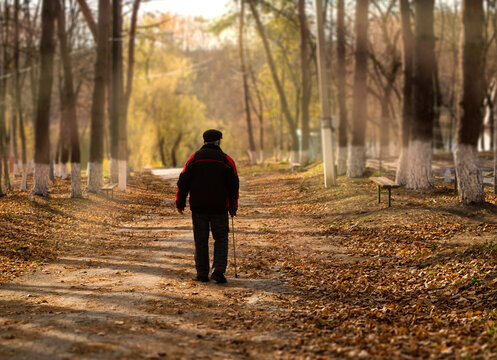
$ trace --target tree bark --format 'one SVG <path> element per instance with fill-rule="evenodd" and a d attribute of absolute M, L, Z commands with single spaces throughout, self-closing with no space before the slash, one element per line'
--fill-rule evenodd
<path fill-rule="evenodd" d="M 355 25 L 356 31 L 356 41 L 355 62 L 353 110 L 352 116 L 353 120 L 352 139 L 349 147 L 347 176 L 350 178 L 362 177 L 365 169 L 365 136 L 367 112 L 367 78 L 368 56 L 368 16 L 369 0 L 356 0 L 356 21 Z"/>
<path fill-rule="evenodd" d="M 99 0 L 97 42 L 97 56 L 95 66 L 95 75 L 91 115 L 90 153 L 89 173 L 88 180 L 87 191 L 95 193 L 99 191 L 102 185 L 102 180 L 103 170 L 102 166 L 103 158 L 103 130 L 105 114 L 105 88 L 108 57 L 108 46 L 110 11 L 109 0 Z"/>
<path fill-rule="evenodd" d="M 399 0 L 399 4 L 401 17 L 403 44 L 404 76 L 402 107 L 401 136 L 401 152 L 398 162 L 398 166 L 396 174 L 396 183 L 403 185 L 407 185 L 408 171 L 408 149 L 410 133 L 410 125 L 412 121 L 413 113 L 413 100 L 412 96 L 413 92 L 413 37 L 411 25 L 410 10 L 409 0 Z"/>
<path fill-rule="evenodd" d="M 2 187 L 3 183 L 5 186 L 5 191 L 8 191 L 7 182 L 9 178 L 7 161 L 7 142 L 6 113 L 7 78 L 6 75 L 9 69 L 7 48 L 8 44 L 8 32 L 4 31 L 4 28 L 0 28 L 0 43 L 2 47 L 0 55 L 1 56 L 0 77 L 0 161 L 4 166 L 4 170 L 0 169 L 0 193 L 4 194 Z M 5 29 L 8 25 L 8 20 L 7 12 L 4 10 L 4 23 Z M 3 176 L 3 182 L 1 181 Z"/>
<path fill-rule="evenodd" d="M 65 19 L 64 9 L 59 6 L 57 19 L 58 25 L 58 37 L 64 73 L 64 91 L 66 107 L 66 120 L 68 129 L 68 136 L 70 141 L 71 157 L 71 197 L 77 198 L 82 196 L 81 185 L 81 175 L 80 152 L 79 138 L 77 120 L 76 97 L 74 89 L 74 85 L 72 69 L 72 64 L 69 47 L 67 41 L 67 33 Z"/>
<path fill-rule="evenodd" d="M 42 29 L 40 47 L 40 53 L 41 61 L 38 94 L 37 112 L 35 124 L 35 166 L 33 194 L 41 196 L 48 196 L 49 186 L 50 150 L 50 139 L 49 134 L 51 100 L 53 79 L 53 66 L 55 46 L 54 36 L 56 13 L 55 0 L 43 0 L 41 17 L 42 25 Z"/>
<path fill-rule="evenodd" d="M 93 16 L 90 9 L 85 0 L 77 0 L 78 3 L 91 33 L 93 37 L 94 41 L 97 41 L 97 24 L 96 24 Z"/>
<path fill-rule="evenodd" d="M 347 171 L 347 143 L 348 139 L 347 130 L 348 117 L 346 101 L 346 46 L 345 11 L 345 0 L 337 0 L 337 50 L 337 96 L 339 111 L 338 144 L 337 175 L 345 175 Z"/>
<path fill-rule="evenodd" d="M 474 203 L 479 204 L 486 202 L 483 190 L 482 176 L 479 164 L 477 145 L 482 119 L 482 113 L 481 108 L 484 96 L 484 63 L 483 18 L 483 0 L 463 0 L 463 59 L 462 63 L 463 81 L 463 92 L 461 102 L 461 115 L 458 122 L 456 146 L 454 155 L 458 180 L 458 190 L 460 201 L 466 204 Z"/>
<path fill-rule="evenodd" d="M 19 17 L 20 7 L 19 0 L 15 0 L 14 3 L 14 105 L 15 111 L 18 121 L 20 135 L 21 145 L 22 177 L 20 187 L 21 192 L 27 192 L 27 165 L 26 142 L 24 119 L 24 115 L 22 107 L 21 98 L 20 66 L 20 50 Z"/>
<path fill-rule="evenodd" d="M 252 165 L 257 163 L 256 150 L 251 116 L 250 105 L 250 92 L 248 84 L 247 69 L 245 60 L 244 43 L 244 36 L 245 0 L 240 0 L 240 4 L 239 31 L 239 52 L 242 76 L 244 99 L 244 104 L 247 126 L 247 131 L 249 146 L 249 157 Z"/>
<path fill-rule="evenodd" d="M 175 169 L 177 166 L 177 159 L 176 154 L 177 148 L 178 148 L 182 138 L 183 134 L 181 131 L 180 131 L 175 140 L 171 148 L 171 159 L 172 165 Z"/>
<path fill-rule="evenodd" d="M 311 97 L 311 69 L 309 49 L 309 31 L 305 9 L 305 0 L 298 0 L 298 10 L 300 30 L 300 54 L 301 76 L 301 84 L 302 90 L 301 103 L 302 143 L 302 150 L 300 156 L 300 163 L 305 166 L 309 161 L 309 146 L 310 128 L 309 124 L 310 120 L 309 112 L 309 108 Z"/>
<path fill-rule="evenodd" d="M 256 23 L 258 32 L 263 44 L 267 61 L 270 68 L 271 74 L 278 93 L 283 114 L 289 126 L 290 134 L 292 142 L 291 147 L 292 154 L 290 162 L 296 162 L 299 148 L 298 139 L 296 131 L 296 124 L 291 114 L 285 92 L 278 75 L 276 66 L 274 62 L 268 40 L 265 33 L 264 28 L 253 0 L 247 0 L 249 4 Z"/>
<path fill-rule="evenodd" d="M 119 171 L 118 167 L 119 157 L 120 113 L 119 107 L 121 103 L 122 79 L 120 72 L 121 68 L 120 67 L 120 58 L 122 55 L 122 48 L 120 28 L 121 19 L 120 8 L 120 0 L 112 0 L 112 27 L 111 58 L 110 56 L 111 65 L 110 102 L 110 153 L 111 157 L 110 162 L 110 170 L 111 182 L 118 183 L 119 177 Z"/>
<path fill-rule="evenodd" d="M 415 0 L 415 31 L 414 54 L 413 107 L 413 120 L 410 133 L 408 156 L 408 169 L 407 189 L 420 190 L 431 188 L 433 184 L 432 179 L 432 149 L 434 106 L 434 88 L 433 84 L 434 62 L 434 0 Z"/>

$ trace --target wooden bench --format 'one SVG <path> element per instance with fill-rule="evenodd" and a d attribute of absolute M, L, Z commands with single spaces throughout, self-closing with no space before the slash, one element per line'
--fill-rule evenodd
<path fill-rule="evenodd" d="M 391 207 L 391 189 L 400 187 L 400 185 L 395 183 L 395 182 L 385 177 L 370 177 L 369 179 L 377 185 L 378 193 L 378 203 L 381 203 L 381 189 L 388 189 L 388 207 Z"/>
<path fill-rule="evenodd" d="M 110 191 L 113 199 L 113 191 L 115 187 L 117 187 L 118 184 L 116 183 L 110 183 L 108 184 L 104 184 L 101 188 L 100 190 L 105 192 L 106 194 L 106 195 L 107 200 Z"/>

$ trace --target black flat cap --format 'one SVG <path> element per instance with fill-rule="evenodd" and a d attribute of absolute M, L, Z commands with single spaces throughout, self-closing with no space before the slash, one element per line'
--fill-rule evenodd
<path fill-rule="evenodd" d="M 203 138 L 205 142 L 214 142 L 218 140 L 222 139 L 222 132 L 219 131 L 214 129 L 209 129 L 203 133 Z"/>

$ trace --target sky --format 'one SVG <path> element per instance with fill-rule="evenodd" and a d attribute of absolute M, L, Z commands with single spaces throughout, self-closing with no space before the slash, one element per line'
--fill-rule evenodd
<path fill-rule="evenodd" d="M 146 12 L 155 12 L 153 11 L 164 12 L 169 11 L 183 15 L 190 16 L 201 16 L 205 18 L 214 18 L 221 15 L 226 12 L 226 5 L 234 0 L 149 0 L 142 3 L 141 8 L 142 14 Z"/>

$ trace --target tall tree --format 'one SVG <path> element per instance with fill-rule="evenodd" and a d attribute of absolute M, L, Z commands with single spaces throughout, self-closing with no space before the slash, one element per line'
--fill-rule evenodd
<path fill-rule="evenodd" d="M 482 177 L 479 165 L 477 146 L 482 120 L 482 108 L 484 93 L 484 52 L 483 29 L 483 0 L 463 0 L 463 43 L 462 56 L 463 90 L 461 102 L 461 113 L 458 123 L 456 144 L 454 155 L 458 180 L 458 191 L 460 200 L 464 203 L 483 203 L 485 199 L 482 183 Z"/>
<path fill-rule="evenodd" d="M 301 85 L 302 89 L 301 102 L 302 146 L 302 151 L 300 155 L 300 163 L 305 166 L 309 161 L 309 148 L 310 128 L 309 124 L 310 120 L 309 112 L 309 108 L 311 97 L 311 61 L 309 47 L 309 31 L 305 6 L 305 0 L 298 0 L 298 13 L 300 29 L 300 55 L 301 77 Z"/>
<path fill-rule="evenodd" d="M 335 159 L 334 152 L 334 146 L 332 141 L 331 116 L 331 101 L 329 94 L 330 88 L 328 85 L 329 78 L 327 73 L 324 28 L 325 13 L 323 9 L 321 0 L 315 0 L 316 18 L 317 58 L 319 94 L 321 109 L 321 136 L 324 176 L 324 186 L 328 187 L 336 185 Z"/>
<path fill-rule="evenodd" d="M 124 116 L 124 110 L 125 102 L 123 90 L 123 66 L 122 23 L 122 5 L 121 0 L 112 0 L 112 32 L 111 71 L 110 116 L 111 163 L 110 161 L 111 178 L 113 182 L 119 182 L 119 189 L 124 191 L 126 188 L 126 176 L 127 174 L 126 167 L 122 162 L 126 160 L 126 145 L 125 147 L 126 138 Z"/>
<path fill-rule="evenodd" d="M 92 192 L 98 192 L 102 186 L 103 166 L 103 132 L 105 112 L 105 89 L 106 75 L 108 60 L 108 43 L 110 15 L 110 7 L 109 0 L 99 0 L 98 7 L 97 51 L 95 66 L 95 74 L 91 115 L 90 153 L 90 160 L 88 166 L 89 175 L 88 180 L 87 191 Z"/>
<path fill-rule="evenodd" d="M 239 54 L 241 67 L 243 87 L 244 99 L 244 104 L 247 126 L 247 132 L 249 144 L 249 155 L 251 163 L 254 164 L 257 162 L 256 149 L 254 138 L 250 107 L 250 91 L 248 83 L 248 79 L 247 68 L 245 59 L 244 42 L 245 4 L 245 0 L 240 0 L 239 34 Z"/>
<path fill-rule="evenodd" d="M 7 158 L 8 157 L 7 144 L 6 112 L 7 84 L 7 74 L 9 69 L 8 58 L 8 23 L 7 12 L 3 10 L 3 27 L 0 27 L 0 42 L 1 48 L 0 57 L 1 61 L 0 64 L 0 163 L 3 164 L 3 170 L 1 165 L 0 166 L 0 195 L 5 195 L 1 187 L 5 184 L 5 190 L 9 190 L 7 185 L 9 178 Z M 3 176 L 3 184 L 1 182 Z M 2 11 L 1 7 L 0 11 Z"/>
<path fill-rule="evenodd" d="M 65 19 L 64 7 L 60 6 L 59 1 L 61 0 L 56 0 L 58 6 L 57 11 L 58 36 L 64 74 L 64 88 L 63 92 L 66 111 L 65 115 L 67 123 L 71 155 L 71 198 L 82 197 L 81 184 L 81 176 L 80 153 L 79 136 L 78 132 L 76 102 L 76 95 L 74 90 L 74 86 L 72 66 L 72 61 L 70 55 L 70 51 L 67 39 L 67 33 Z M 65 0 L 62 0 L 62 4 L 65 5 Z"/>
<path fill-rule="evenodd" d="M 256 23 L 258 33 L 262 41 L 266 57 L 277 92 L 280 100 L 282 112 L 288 124 L 292 141 L 291 142 L 291 161 L 292 163 L 297 161 L 299 148 L 297 133 L 297 126 L 295 120 L 294 120 L 289 107 L 285 92 L 280 80 L 274 60 L 271 51 L 267 37 L 257 9 L 253 0 L 247 0 L 249 4 Z"/>
<path fill-rule="evenodd" d="M 42 29 L 40 47 L 41 66 L 39 80 L 37 110 L 35 124 L 35 158 L 34 181 L 33 194 L 41 196 L 48 196 L 49 186 L 50 154 L 50 145 L 49 130 L 51 99 L 53 79 L 53 65 L 55 46 L 54 36 L 55 28 L 56 11 L 55 0 L 43 0 L 41 18 Z"/>
<path fill-rule="evenodd" d="M 346 40 L 345 17 L 345 0 L 337 0 L 336 4 L 337 10 L 337 38 L 336 42 L 337 50 L 337 96 L 339 112 L 338 141 L 338 150 L 337 175 L 345 175 L 347 170 L 347 140 L 348 142 L 347 129 L 348 118 L 346 100 Z"/>
<path fill-rule="evenodd" d="M 410 133 L 408 156 L 408 171 L 407 188 L 417 190 L 426 189 L 432 187 L 432 144 L 435 94 L 434 93 L 433 77 L 435 65 L 434 46 L 434 0 L 415 0 L 415 25 L 413 99 L 413 120 Z"/>
<path fill-rule="evenodd" d="M 347 176 L 351 178 L 362 177 L 365 169 L 365 141 L 366 119 L 368 115 L 367 108 L 367 78 L 368 56 L 368 29 L 369 21 L 368 16 L 369 0 L 356 0 L 356 16 L 355 20 L 356 38 L 355 61 L 354 87 L 353 104 L 353 111 L 352 115 L 353 119 L 352 136 L 349 147 Z"/>
<path fill-rule="evenodd" d="M 403 47 L 404 79 L 402 105 L 401 138 L 401 149 L 396 176 L 396 182 L 402 185 L 406 185 L 408 176 L 408 152 L 410 125 L 412 121 L 413 103 L 412 92 L 413 94 L 413 37 L 411 25 L 410 7 L 409 0 L 399 0 L 399 4 L 401 19 Z"/>
<path fill-rule="evenodd" d="M 26 139 L 24 121 L 24 116 L 21 99 L 21 94 L 20 63 L 20 21 L 19 17 L 20 11 L 20 4 L 19 0 L 15 0 L 14 3 L 14 88 L 15 118 L 18 119 L 19 128 L 21 143 L 22 176 L 20 187 L 20 191 L 24 192 L 27 191 L 27 168 Z"/>

